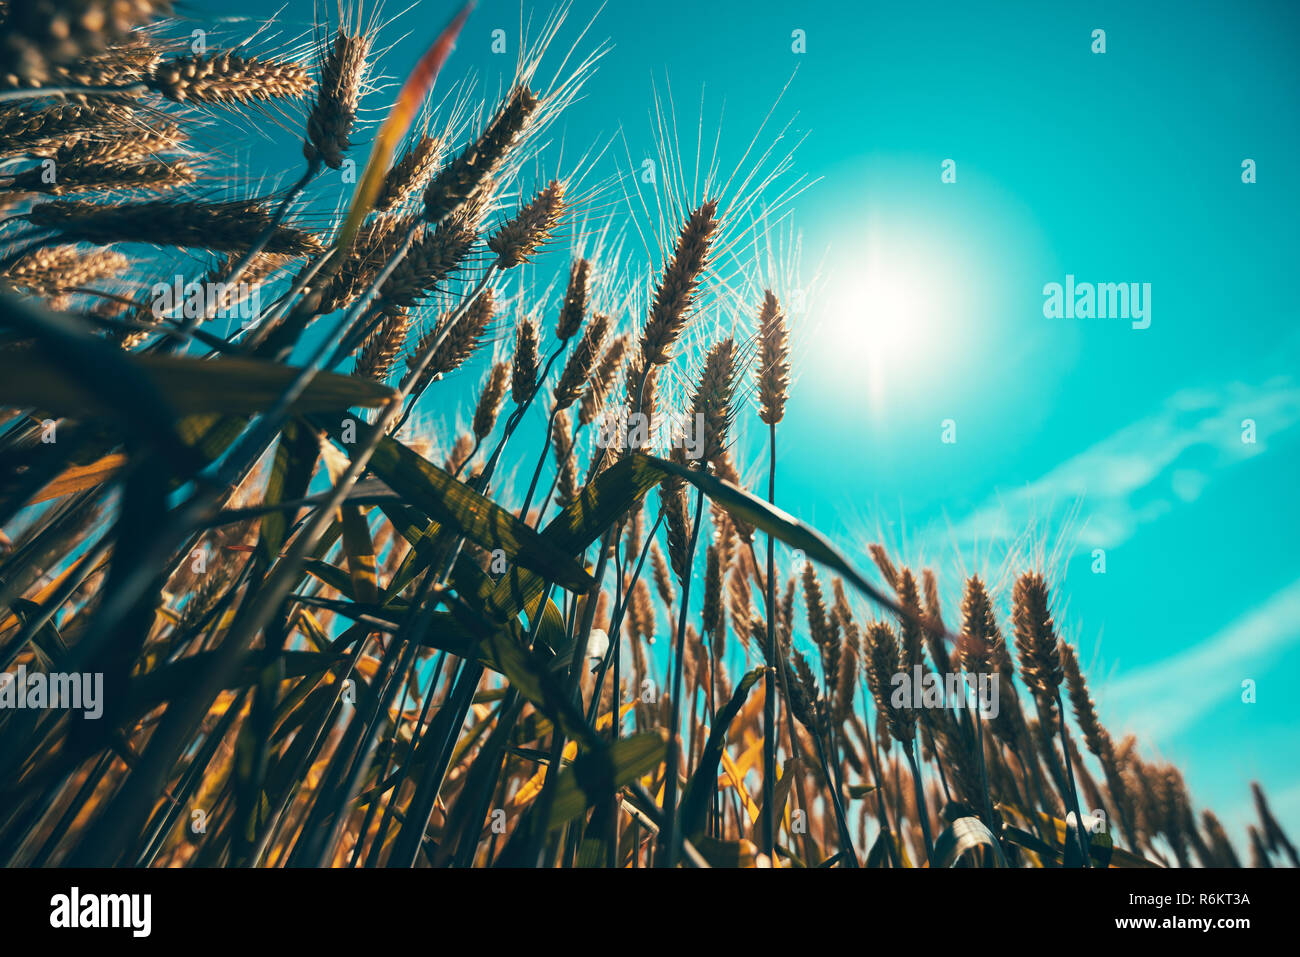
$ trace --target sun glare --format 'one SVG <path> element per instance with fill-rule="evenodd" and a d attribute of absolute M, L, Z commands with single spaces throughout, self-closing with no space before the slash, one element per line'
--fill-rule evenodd
<path fill-rule="evenodd" d="M 885 404 L 922 383 L 954 349 L 963 324 L 953 270 L 940 245 L 904 241 L 892 246 L 877 236 L 829 273 L 833 278 L 819 299 L 825 326 L 824 346 L 828 365 L 856 394 L 864 390 L 874 411 L 883 412 Z"/>

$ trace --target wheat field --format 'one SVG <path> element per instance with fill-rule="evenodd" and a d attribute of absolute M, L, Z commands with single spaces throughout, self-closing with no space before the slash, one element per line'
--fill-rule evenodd
<path fill-rule="evenodd" d="M 593 154 L 548 167 L 547 140 L 606 51 L 560 9 L 542 12 L 499 99 L 458 80 L 454 44 L 471 11 L 424 2 L 421 24 L 447 23 L 419 64 L 387 62 L 383 31 L 403 28 L 371 8 L 318 6 L 315 29 L 298 38 L 235 21 L 195 53 L 189 20 L 163 0 L 10 0 L 0 11 L 0 337 L 0 504 L 0 657 L 12 703 L 0 710 L 0 859 L 6 866 L 451 867 L 1232 867 L 1300 864 L 1258 785 L 1248 847 L 1234 847 L 1218 816 L 1193 802 L 1179 769 L 1104 727 L 1078 656 L 1053 619 L 1062 602 L 1048 567 L 1012 567 L 996 581 L 830 540 L 788 513 L 776 468 L 786 408 L 797 392 L 785 266 L 767 261 L 792 197 L 788 157 L 758 152 L 732 174 L 716 167 L 639 214 L 654 253 L 643 263 L 604 215 L 635 204 L 596 174 Z M 265 169 L 228 146 L 253 131 L 300 150 L 298 169 Z M 661 419 L 684 423 L 682 434 L 636 428 Z M 85 716 L 54 702 L 80 688 Z"/>

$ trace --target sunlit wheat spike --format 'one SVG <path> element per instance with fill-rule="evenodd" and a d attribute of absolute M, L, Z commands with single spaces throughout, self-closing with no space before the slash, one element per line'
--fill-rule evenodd
<path fill-rule="evenodd" d="M 222 563 L 209 570 L 198 582 L 181 612 L 180 629 L 192 628 L 212 610 L 225 591 L 231 585 L 232 573 L 228 563 Z"/>
<path fill-rule="evenodd" d="M 512 400 L 518 405 L 522 405 L 532 398 L 538 386 L 537 380 L 539 369 L 539 336 L 537 322 L 532 316 L 520 320 L 517 328 L 512 368 Z"/>
<path fill-rule="evenodd" d="M 566 362 L 554 390 L 555 409 L 566 410 L 583 394 L 610 321 L 606 315 L 597 314 L 593 318 L 579 343 Z"/>
<path fill-rule="evenodd" d="M 14 286 L 42 296 L 53 296 L 78 288 L 105 276 L 120 274 L 130 265 L 130 260 L 122 254 L 108 250 L 84 252 L 73 246 L 54 246 L 37 249 L 25 254 L 6 269 L 3 274 L 4 279 Z"/>
<path fill-rule="evenodd" d="M 819 647 L 825 643 L 828 616 L 823 593 L 815 569 L 811 563 L 804 563 L 801 573 L 801 579 L 810 636 L 815 644 Z"/>
<path fill-rule="evenodd" d="M 383 299 L 388 303 L 403 307 L 411 307 L 423 301 L 463 263 L 478 237 L 477 209 L 466 206 L 441 222 L 435 228 L 422 230 L 383 286 L 381 292 Z"/>
<path fill-rule="evenodd" d="M 492 289 L 483 290 L 458 319 L 453 312 L 443 316 L 440 321 L 423 334 L 414 350 L 407 356 L 408 376 L 419 364 L 428 348 L 444 333 L 446 323 L 454 318 L 455 322 L 437 347 L 421 375 L 419 382 L 421 387 L 458 369 L 482 344 L 484 333 L 492 318 L 495 304 Z"/>
<path fill-rule="evenodd" d="M 571 263 L 569 279 L 556 330 L 557 338 L 563 342 L 569 340 L 581 327 L 587 313 L 590 279 L 590 262 L 585 258 L 580 258 Z"/>
<path fill-rule="evenodd" d="M 161 192 L 194 183 L 196 176 L 194 170 L 184 161 L 177 160 L 169 162 L 141 162 L 137 161 L 99 162 L 70 161 L 59 164 L 57 178 L 50 182 L 46 181 L 43 169 L 38 168 L 23 172 L 13 179 L 13 188 L 29 192 L 58 196 L 71 195 L 89 192 L 143 190 Z"/>
<path fill-rule="evenodd" d="M 494 429 L 509 379 L 510 371 L 509 363 L 496 361 L 492 367 L 486 380 L 478 401 L 473 418 L 472 429 L 477 439 L 482 440 L 487 438 Z"/>
<path fill-rule="evenodd" d="M 289 262 L 292 257 L 287 254 L 260 252 L 248 263 L 238 285 L 245 287 L 252 287 L 270 277 Z M 203 284 L 219 282 L 230 274 L 233 267 L 240 257 L 237 253 L 228 253 L 218 259 L 202 280 Z"/>
<path fill-rule="evenodd" d="M 868 688 L 875 702 L 878 713 L 886 718 L 891 736 L 901 742 L 911 741 L 915 726 L 915 715 L 905 707 L 894 707 L 892 702 L 893 692 L 893 677 L 899 670 L 900 654 L 898 642 L 893 629 L 885 622 L 875 622 L 868 627 L 865 637 L 866 646 L 866 672 Z"/>
<path fill-rule="evenodd" d="M 128 127 L 137 112 L 125 104 L 106 103 L 86 104 L 70 102 L 34 111 L 28 111 L 19 106 L 11 106 L 0 109 L 0 150 L 8 152 L 45 144 L 61 146 L 83 133 L 105 131 L 118 132 Z M 133 132 L 144 135 L 149 131 L 140 129 Z"/>
<path fill-rule="evenodd" d="M 720 619 L 723 611 L 721 598 L 723 573 L 716 544 L 710 543 L 706 550 L 705 586 L 702 605 L 701 622 L 702 631 L 716 639 L 720 630 Z"/>
<path fill-rule="evenodd" d="M 1093 700 L 1090 695 L 1075 652 L 1070 645 L 1062 643 L 1061 650 L 1065 678 L 1073 711 L 1088 750 L 1099 757 L 1109 792 L 1119 814 L 1120 824 L 1131 843 L 1135 843 L 1134 812 L 1133 805 L 1111 737 L 1099 720 Z"/>
<path fill-rule="evenodd" d="M 645 579 L 638 579 L 637 583 L 633 586 L 628 598 L 628 607 L 625 619 L 627 626 L 625 633 L 633 646 L 634 666 L 638 673 L 644 673 L 645 667 L 644 648 L 640 647 L 643 640 L 652 644 L 654 640 L 655 615 L 653 601 Z"/>
<path fill-rule="evenodd" d="M 824 680 L 829 698 L 833 692 L 838 678 L 843 653 L 840 626 L 837 618 L 830 616 L 825 619 L 825 626 L 823 643 L 819 646 Z M 804 567 L 810 567 L 810 563 Z"/>
<path fill-rule="evenodd" d="M 916 580 L 910 569 L 904 568 L 898 577 L 897 593 L 900 605 L 907 614 L 900 617 L 900 626 L 902 655 L 901 664 L 904 670 L 911 675 L 913 666 L 922 663 L 924 652 L 924 630 L 922 624 L 924 619 Z"/>
<path fill-rule="evenodd" d="M 691 650 L 691 654 L 687 660 L 694 666 L 692 672 L 696 689 L 706 689 L 710 682 L 709 664 L 710 658 L 702 635 L 693 624 L 688 624 L 686 632 L 687 644 Z"/>
<path fill-rule="evenodd" d="M 396 310 L 386 314 L 380 325 L 364 344 L 357 358 L 354 375 L 380 382 L 386 381 L 398 357 L 403 350 L 411 322 L 410 315 L 404 310 Z"/>
<path fill-rule="evenodd" d="M 496 266 L 501 269 L 508 269 L 530 261 L 549 239 L 565 212 L 564 186 L 559 180 L 552 180 L 544 187 L 509 220 L 489 237 L 487 245 L 497 255 Z"/>
<path fill-rule="evenodd" d="M 868 544 L 868 551 L 873 561 L 877 566 L 885 580 L 893 590 L 897 591 L 898 585 L 898 572 L 889 557 L 888 553 L 882 545 L 876 543 Z"/>
<path fill-rule="evenodd" d="M 416 193 L 424 189 L 437 166 L 441 149 L 441 139 L 424 134 L 394 164 L 385 176 L 374 204 L 374 211 L 381 213 L 388 213 L 402 206 Z"/>
<path fill-rule="evenodd" d="M 839 617 L 839 624 L 844 637 L 842 645 L 834 697 L 834 707 L 833 718 L 837 726 L 843 724 L 852 712 L 852 706 L 858 679 L 861 638 L 856 624 L 846 610 Z"/>
<path fill-rule="evenodd" d="M 424 198 L 426 219 L 435 222 L 473 197 L 507 158 L 511 150 L 526 128 L 529 120 L 539 103 L 538 98 L 525 86 L 518 86 L 512 91 L 476 140 L 445 165 L 434 177 L 425 191 Z"/>
<path fill-rule="evenodd" d="M 946 643 L 946 627 L 943 621 L 937 579 L 932 570 L 924 569 L 922 575 L 925 598 L 925 610 L 926 614 L 925 635 L 927 647 L 930 652 L 932 662 L 939 672 L 945 674 L 950 673 L 952 669 Z"/>
<path fill-rule="evenodd" d="M 612 391 L 631 338 L 626 333 L 617 337 L 604 352 L 592 373 L 580 405 L 578 419 L 581 426 L 589 425 L 602 411 Z"/>
<path fill-rule="evenodd" d="M 559 471 L 556 493 L 556 500 L 562 507 L 566 507 L 576 501 L 579 493 L 578 481 L 575 458 L 571 452 L 557 467 Z"/>
<path fill-rule="evenodd" d="M 648 586 L 644 579 L 639 579 L 637 585 L 633 588 L 631 609 L 635 622 L 635 626 L 638 636 L 653 645 L 655 638 L 656 619 L 654 605 Z M 640 667 L 644 672 L 644 661 Z"/>
<path fill-rule="evenodd" d="M 1136 736 L 1128 733 L 1114 749 L 1115 763 L 1125 782 L 1127 790 L 1132 799 L 1134 820 L 1139 832 L 1139 837 L 1144 837 L 1149 833 L 1148 820 L 1149 783 L 1146 779 L 1144 766 L 1136 750 Z"/>
<path fill-rule="evenodd" d="M 1106 746 L 1104 739 L 1105 731 L 1099 722 L 1094 703 L 1089 694 L 1086 681 L 1081 671 L 1074 649 L 1069 644 L 1062 644 L 1061 653 L 1065 678 L 1068 686 L 1069 697 L 1080 729 L 1083 733 L 1086 745 L 1093 754 L 1101 755 Z"/>
<path fill-rule="evenodd" d="M 5 86 L 42 85 L 49 81 L 55 66 L 93 55 L 126 38 L 135 27 L 171 13 L 171 3 L 166 0 L 12 0 L 5 6 L 0 24 L 0 82 Z"/>
<path fill-rule="evenodd" d="M 108 87 L 139 83 L 146 78 L 163 58 L 154 39 L 148 34 L 137 31 L 121 42 L 101 52 L 53 67 L 51 71 L 51 84 L 63 84 Z M 81 102 L 97 103 L 102 101 L 129 102 L 125 97 L 97 95 L 92 101 L 82 98 Z"/>
<path fill-rule="evenodd" d="M 813 734 L 820 735 L 822 723 L 820 712 L 821 699 L 817 681 L 806 659 L 800 651 L 794 650 L 792 656 L 793 668 L 787 676 L 791 712 L 798 721 Z M 760 641 L 766 641 L 765 632 L 762 636 L 756 633 L 755 638 Z"/>
<path fill-rule="evenodd" d="M 165 97 L 178 102 L 213 103 L 242 103 L 303 95 L 312 88 L 313 82 L 304 64 L 244 57 L 228 52 L 210 55 L 199 54 L 162 61 L 155 66 L 146 81 L 150 87 Z"/>
<path fill-rule="evenodd" d="M 933 724 L 941 757 L 951 779 L 951 784 L 957 796 L 971 804 L 978 804 L 986 793 L 981 783 L 978 753 L 966 744 L 967 739 L 960 733 L 960 727 L 952 721 L 940 721 Z M 888 737 L 887 721 L 881 721 L 883 729 Z"/>
<path fill-rule="evenodd" d="M 839 622 L 843 629 L 845 622 L 852 622 L 852 611 L 844 587 L 842 578 L 836 576 L 832 580 L 834 599 L 831 613 Z M 846 640 L 849 638 L 846 630 Z"/>
<path fill-rule="evenodd" d="M 745 560 L 746 553 L 741 552 L 741 561 L 733 567 L 727 577 L 727 603 L 737 636 L 748 650 L 750 636 L 746 624 L 750 619 L 753 611 L 753 604 L 750 587 L 749 575 Z"/>
<path fill-rule="evenodd" d="M 651 544 L 651 557 L 653 572 L 653 576 L 657 592 L 665 605 L 671 608 L 675 600 L 675 591 L 672 584 L 668 564 L 656 542 Z"/>
<path fill-rule="evenodd" d="M 553 452 L 557 474 L 557 495 L 562 507 L 572 502 L 577 494 L 577 481 L 576 464 L 574 459 L 571 429 L 572 423 L 568 413 L 562 411 L 556 414 L 552 430 L 553 438 Z"/>
<path fill-rule="evenodd" d="M 165 246 L 204 248 L 218 252 L 245 251 L 261 235 L 271 229 L 271 216 L 263 205 L 255 200 L 234 200 L 215 203 L 162 201 L 109 205 L 75 201 L 53 201 L 36 205 L 26 216 L 32 224 L 57 230 L 68 238 L 104 245 L 121 242 L 137 242 Z M 320 252 L 323 248 L 317 237 L 303 230 L 281 225 L 273 230 L 264 251 L 295 255 Z"/>
<path fill-rule="evenodd" d="M 178 160 L 163 162 L 145 161 L 155 153 L 174 147 L 182 138 L 180 127 L 172 123 L 159 123 L 156 129 L 135 131 L 129 134 L 117 133 L 106 139 L 73 136 L 65 143 L 41 152 L 53 160 L 53 166 L 41 165 L 19 173 L 13 179 L 12 189 L 51 195 L 64 195 L 101 190 L 123 190 L 147 188 L 158 191 L 174 188 L 194 182 L 196 175 L 188 163 Z"/>
<path fill-rule="evenodd" d="M 963 626 L 960 649 L 961 665 L 970 675 L 989 673 L 993 665 L 994 647 L 1002 638 L 987 590 L 978 575 L 973 575 L 967 582 L 962 606 Z"/>
<path fill-rule="evenodd" d="M 60 170 L 64 164 L 129 162 L 143 160 L 163 151 L 172 150 L 182 142 L 185 135 L 178 124 L 170 122 L 156 122 L 148 129 L 116 129 L 107 135 L 79 136 L 50 154 Z"/>
<path fill-rule="evenodd" d="M 654 294 L 652 305 L 641 338 L 641 356 L 649 366 L 662 365 L 671 360 L 673 347 L 683 331 L 689 319 L 703 273 L 709 262 L 711 245 L 718 226 L 716 215 L 718 204 L 716 200 L 708 200 L 690 214 L 682 227 L 672 257 L 665 265 Z"/>
<path fill-rule="evenodd" d="M 714 530 L 714 540 L 719 548 L 719 556 L 724 568 L 730 567 L 735 557 L 736 536 L 734 528 L 725 509 L 718 508 L 711 506 L 711 512 Z"/>
<path fill-rule="evenodd" d="M 758 331 L 760 345 L 759 364 L 756 372 L 760 407 L 759 412 L 761 421 L 769 425 L 775 425 L 783 419 L 789 384 L 789 336 L 784 314 L 775 295 L 770 290 L 765 292 L 764 300 L 759 310 Z"/>
<path fill-rule="evenodd" d="M 350 304 L 367 289 L 397 250 L 409 230 L 417 225 L 414 221 L 408 222 L 392 217 L 380 217 L 363 224 L 340 268 L 324 283 L 319 310 L 323 315 Z"/>
<path fill-rule="evenodd" d="M 474 440 L 472 435 L 468 433 L 461 433 L 445 460 L 444 469 L 450 473 L 455 474 L 459 472 L 468 460 L 474 447 Z"/>
<path fill-rule="evenodd" d="M 663 511 L 669 562 L 679 584 L 684 585 L 689 572 L 687 557 L 687 545 L 689 533 L 686 493 L 680 484 L 665 483 L 661 484 L 659 492 Z"/>
<path fill-rule="evenodd" d="M 810 636 L 822 657 L 823 673 L 829 680 L 833 680 L 838 670 L 838 631 L 833 637 L 831 631 L 832 624 L 828 617 L 822 590 L 812 563 L 807 561 L 802 568 L 802 581 L 806 613 Z"/>
<path fill-rule="evenodd" d="M 708 352 L 700 378 L 692 397 L 692 413 L 695 422 L 703 422 L 703 462 L 715 464 L 727 445 L 727 436 L 732 414 L 732 403 L 735 374 L 735 354 L 734 339 L 728 338 L 717 342 Z"/>
<path fill-rule="evenodd" d="M 335 171 L 342 167 L 344 155 L 350 148 L 350 137 L 355 123 L 362 85 L 367 71 L 367 60 L 371 46 L 371 39 L 367 34 L 349 35 L 340 28 L 322 61 L 316 99 L 308 116 L 303 152 L 309 162 L 319 161 Z"/>
<path fill-rule="evenodd" d="M 638 554 L 641 549 L 642 540 L 644 533 L 644 523 L 642 503 L 638 502 L 631 510 L 627 521 L 623 547 L 627 554 Z M 567 417 L 567 413 L 561 413 Z"/>
<path fill-rule="evenodd" d="M 1173 849 L 1180 867 L 1187 867 L 1190 863 L 1187 851 L 1189 841 L 1188 826 L 1194 826 L 1190 811 L 1190 803 L 1181 774 L 1173 765 L 1165 764 L 1156 769 L 1157 779 L 1154 790 L 1158 796 L 1160 816 L 1160 827 Z"/>
<path fill-rule="evenodd" d="M 219 302 L 208 302 L 206 314 L 201 317 L 204 321 L 213 318 L 221 311 L 240 304 L 251 294 L 253 289 L 285 265 L 292 257 L 282 254 L 275 254 L 262 252 L 251 260 L 240 281 L 233 286 L 226 286 Z M 200 288 L 206 289 L 212 284 L 222 284 L 229 275 L 234 264 L 242 257 L 242 253 L 236 252 L 219 257 L 199 281 Z M 121 340 L 121 348 L 130 351 L 151 336 L 153 332 L 146 330 L 136 330 L 125 334 Z M 161 325 L 153 311 L 153 302 L 139 304 L 131 315 L 137 321 Z"/>
<path fill-rule="evenodd" d="M 1138 824 L 1139 815 L 1134 797 L 1130 787 L 1131 777 L 1125 770 L 1125 759 L 1116 748 L 1109 734 L 1103 728 L 1101 734 L 1102 751 L 1100 757 L 1112 798 L 1119 813 L 1120 823 L 1131 846 L 1136 848 L 1139 844 L 1140 834 Z"/>
<path fill-rule="evenodd" d="M 1039 704 L 1040 712 L 1050 712 L 1052 702 L 1064 676 L 1057 636 L 1050 611 L 1048 587 L 1042 576 L 1032 571 L 1020 576 L 1013 590 L 1013 615 L 1016 647 L 1023 679 Z"/>

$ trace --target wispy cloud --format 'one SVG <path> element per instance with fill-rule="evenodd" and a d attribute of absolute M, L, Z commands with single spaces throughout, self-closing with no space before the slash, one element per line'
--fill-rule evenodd
<path fill-rule="evenodd" d="M 1113 548 L 1132 538 L 1138 529 L 1177 508 L 1195 501 L 1223 471 L 1265 451 L 1270 442 L 1300 423 L 1300 385 L 1289 375 L 1257 384 L 1231 383 L 1219 389 L 1187 389 L 1170 396 L 1155 413 L 1129 425 L 1065 461 L 1035 481 L 1014 490 L 1004 491 L 943 534 L 961 548 L 971 543 L 1012 542 L 1020 538 L 1026 528 L 1053 510 L 1082 503 L 1081 521 L 1075 539 L 1079 546 Z M 1244 419 L 1255 422 L 1256 443 L 1242 442 Z"/>
<path fill-rule="evenodd" d="M 1260 674 L 1282 648 L 1300 641 L 1300 578 L 1272 596 L 1264 604 L 1198 644 L 1173 657 L 1129 672 L 1095 689 L 1106 713 L 1115 715 L 1120 725 L 1151 741 L 1165 741 L 1197 720 L 1200 716 L 1242 693 L 1241 679 Z"/>

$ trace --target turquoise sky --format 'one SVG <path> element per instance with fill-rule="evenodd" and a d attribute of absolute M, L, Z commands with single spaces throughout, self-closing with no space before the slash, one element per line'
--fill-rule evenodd
<path fill-rule="evenodd" d="M 819 3 L 711 2 L 607 5 L 581 49 L 608 37 L 614 48 L 553 135 L 567 158 L 623 133 L 592 179 L 626 175 L 627 159 L 657 155 L 649 116 L 654 89 L 670 79 L 689 164 L 703 90 L 707 141 L 721 124 L 722 169 L 733 166 L 779 95 L 769 134 L 791 122 L 782 149 L 801 138 L 792 174 L 817 180 L 793 201 L 793 222 L 802 235 L 804 281 L 821 274 L 796 330 L 797 379 L 780 437 L 778 503 L 848 546 L 865 568 L 865 543 L 881 539 L 903 560 L 932 564 L 949 590 L 959 587 L 961 571 L 982 571 L 1009 596 L 1007 570 L 1048 559 L 1063 632 L 1078 644 L 1104 719 L 1114 733 L 1138 732 L 1145 752 L 1182 765 L 1197 804 L 1211 806 L 1239 833 L 1249 813 L 1248 780 L 1262 780 L 1283 823 L 1300 831 L 1300 746 L 1287 696 L 1300 661 L 1300 507 L 1295 494 L 1300 452 L 1300 339 L 1294 283 L 1297 253 L 1300 16 L 1294 3 Z M 1119 319 L 1045 319 L 1043 287 L 1070 274 L 1080 282 L 1150 283 L 1151 325 L 1140 330 Z M 520 3 L 485 0 L 474 15 L 446 74 L 475 69 L 492 92 L 513 65 Z M 398 43 L 385 61 L 391 73 L 410 65 L 449 15 L 449 4 L 422 0 L 386 32 Z M 577 2 L 563 35 L 568 43 L 599 6 Z M 284 11 L 286 25 L 307 22 L 311 4 L 295 1 Z M 741 462 L 760 463 L 756 431 L 741 442 Z M 506 29 L 509 56 L 491 54 L 491 30 Z M 267 8 L 239 0 L 221 11 L 267 15 Z M 1256 681 L 1256 704 L 1242 703 L 1242 680 Z M 1257 183 L 1242 183 L 1245 159 L 1255 160 Z M 1094 549 L 1105 549 L 1105 574 L 1093 573 Z M 955 423 L 956 443 L 941 442 L 944 420 Z M 944 160 L 955 162 L 956 182 L 941 182 Z M 1095 29 L 1105 30 L 1105 53 L 1092 53 Z M 1242 442 L 1245 419 L 1254 420 L 1255 443 Z M 803 31 L 805 53 L 792 50 L 794 31 Z M 622 190 L 605 192 L 616 217 Z"/>

